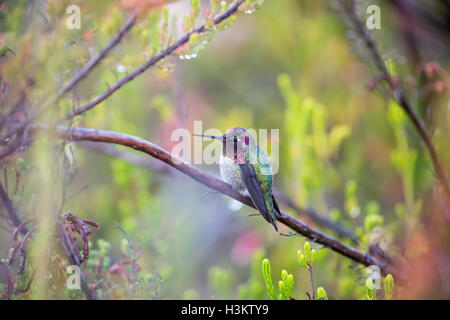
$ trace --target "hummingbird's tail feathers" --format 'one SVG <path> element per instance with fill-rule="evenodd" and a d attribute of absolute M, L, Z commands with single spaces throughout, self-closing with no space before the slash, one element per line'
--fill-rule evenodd
<path fill-rule="evenodd" d="M 276 232 L 278 232 L 278 227 L 276 221 L 277 220 L 271 219 L 271 222 Z"/>
<path fill-rule="evenodd" d="M 272 199 L 276 215 L 281 215 L 281 211 L 280 211 L 278 203 L 275 198 L 273 194 L 272 195 Z"/>
<path fill-rule="evenodd" d="M 251 164 L 239 164 L 240 171 L 242 180 L 243 180 L 249 194 L 256 208 L 264 218 L 265 220 L 273 225 L 276 231 L 278 231 L 277 225 L 275 221 L 275 216 L 279 211 L 278 205 L 272 196 L 274 207 L 268 206 L 266 203 L 264 192 L 261 187 L 260 183 L 257 178 L 254 168 Z"/>
<path fill-rule="evenodd" d="M 263 190 L 262 190 L 253 167 L 251 164 L 239 164 L 240 171 L 242 180 L 243 180 L 251 199 L 254 204 L 256 208 L 261 214 L 267 222 L 272 223 L 272 219 L 266 204 Z"/>
<path fill-rule="evenodd" d="M 278 203 L 277 202 L 273 194 L 272 195 L 272 199 L 274 207 L 275 216 L 280 216 L 281 214 Z M 275 219 L 272 219 L 272 224 L 277 232 L 278 232 L 278 229 L 277 224 Z"/>

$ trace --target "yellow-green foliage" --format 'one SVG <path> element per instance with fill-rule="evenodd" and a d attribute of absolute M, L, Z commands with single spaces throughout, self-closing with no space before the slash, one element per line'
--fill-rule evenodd
<path fill-rule="evenodd" d="M 289 161 L 286 170 L 298 178 L 295 185 L 297 188 L 296 198 L 300 199 L 300 203 L 304 205 L 316 204 L 322 208 L 326 208 L 322 199 L 321 193 L 325 185 L 325 180 L 328 175 L 336 177 L 336 173 L 328 163 L 337 153 L 343 140 L 349 136 L 350 132 L 350 128 L 345 125 L 334 125 L 331 129 L 327 129 L 328 124 L 327 122 L 325 108 L 312 97 L 304 96 L 294 90 L 290 76 L 281 73 L 278 77 L 278 86 L 286 104 L 285 119 L 285 131 L 286 143 L 283 144 L 283 148 L 289 156 Z"/>
<path fill-rule="evenodd" d="M 317 290 L 317 299 L 320 300 L 328 300 L 328 297 L 326 292 L 323 287 L 318 287 Z"/>
<path fill-rule="evenodd" d="M 262 273 L 269 297 L 272 300 L 287 300 L 293 297 L 294 278 L 292 274 L 288 274 L 287 270 L 282 270 L 281 275 L 281 280 L 278 281 L 278 296 L 272 281 L 270 263 L 268 259 L 264 259 L 262 262 Z"/>

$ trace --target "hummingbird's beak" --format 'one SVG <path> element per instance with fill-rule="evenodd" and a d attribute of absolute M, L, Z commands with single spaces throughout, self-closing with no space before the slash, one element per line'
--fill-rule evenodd
<path fill-rule="evenodd" d="M 212 139 L 222 140 L 223 138 L 223 136 L 206 135 L 200 134 L 193 134 L 193 136 L 205 137 L 214 138 Z"/>

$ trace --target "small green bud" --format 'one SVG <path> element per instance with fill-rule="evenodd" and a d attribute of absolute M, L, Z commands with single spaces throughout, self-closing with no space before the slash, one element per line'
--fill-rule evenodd
<path fill-rule="evenodd" d="M 278 283 L 279 290 L 280 294 L 279 295 L 279 299 L 283 300 L 287 300 L 292 295 L 292 291 L 288 278 L 287 271 L 285 276 L 286 280 L 284 281 L 280 280 Z"/>
<path fill-rule="evenodd" d="M 311 246 L 309 242 L 305 242 L 304 247 L 305 254 L 304 255 L 307 263 L 311 263 Z"/>
<path fill-rule="evenodd" d="M 287 271 L 286 270 L 282 270 L 281 275 L 282 282 L 283 281 L 287 281 L 288 275 Z"/>
<path fill-rule="evenodd" d="M 302 252 L 299 249 L 298 254 L 298 258 L 300 265 L 301 265 L 306 268 L 307 268 L 306 260 Z"/>
<path fill-rule="evenodd" d="M 367 299 L 370 300 L 376 300 L 376 289 L 374 284 L 372 280 L 373 279 L 368 278 L 366 281 L 366 287 Z"/>
<path fill-rule="evenodd" d="M 384 288 L 385 292 L 385 296 L 387 300 L 391 300 L 393 296 L 394 290 L 394 279 L 392 275 L 390 274 L 388 274 L 385 279 Z"/>
<path fill-rule="evenodd" d="M 293 284 L 294 280 L 293 275 L 291 274 L 289 274 L 287 280 L 288 282 Z"/>
<path fill-rule="evenodd" d="M 266 257 L 262 262 L 262 266 L 263 274 L 264 278 L 270 277 L 271 271 L 270 267 L 270 263 L 268 259 Z"/>
<path fill-rule="evenodd" d="M 278 285 L 280 293 L 283 293 L 285 288 L 285 284 L 284 281 L 280 280 L 278 281 Z"/>
<path fill-rule="evenodd" d="M 318 300 L 328 300 L 328 298 L 326 292 L 323 287 L 318 287 L 317 290 L 317 296 Z"/>
<path fill-rule="evenodd" d="M 269 261 L 266 257 L 262 262 L 262 270 L 263 276 L 267 289 L 268 294 L 270 298 L 270 299 L 275 300 L 277 299 L 274 286 L 271 277 L 271 272 L 270 263 Z"/>
<path fill-rule="evenodd" d="M 286 282 L 287 284 L 287 294 L 288 298 L 292 297 L 293 295 L 294 279 L 293 275 L 291 274 L 289 274 Z"/>
<path fill-rule="evenodd" d="M 313 264 L 315 260 L 316 255 L 316 251 L 317 250 L 313 249 L 311 251 L 311 264 Z"/>

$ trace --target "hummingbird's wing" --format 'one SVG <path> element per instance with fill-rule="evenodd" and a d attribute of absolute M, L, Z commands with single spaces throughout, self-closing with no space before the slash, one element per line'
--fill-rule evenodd
<path fill-rule="evenodd" d="M 240 171 L 241 173 L 241 177 L 245 184 L 252 200 L 255 206 L 264 218 L 267 221 L 273 225 L 276 231 L 278 231 L 277 225 L 274 219 L 270 214 L 269 210 L 264 197 L 264 192 L 258 179 L 253 165 L 246 163 L 242 164 L 239 164 Z"/>

